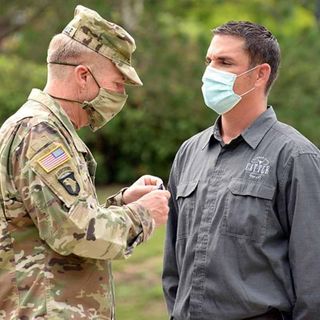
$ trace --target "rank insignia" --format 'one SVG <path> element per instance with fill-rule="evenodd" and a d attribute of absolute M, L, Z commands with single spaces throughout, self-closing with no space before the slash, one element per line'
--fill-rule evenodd
<path fill-rule="evenodd" d="M 50 172 L 64 163 L 70 159 L 70 158 L 69 154 L 65 151 L 61 145 L 59 145 L 51 151 L 43 156 L 37 161 L 42 168 L 48 173 Z"/>
<path fill-rule="evenodd" d="M 80 187 L 74 176 L 74 172 L 65 172 L 67 173 L 63 173 L 60 177 L 59 175 L 58 180 L 70 195 L 78 196 L 76 195 L 78 195 L 80 191 Z"/>

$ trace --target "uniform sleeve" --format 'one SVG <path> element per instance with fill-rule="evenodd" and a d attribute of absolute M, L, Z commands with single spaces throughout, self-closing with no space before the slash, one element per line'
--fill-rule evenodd
<path fill-rule="evenodd" d="M 320 191 L 320 159 L 318 154 L 301 154 L 291 160 L 284 171 L 283 177 L 280 181 L 280 202 L 279 206 L 286 217 L 289 234 L 289 260 L 296 297 L 296 301 L 293 310 L 293 320 L 299 320 L 305 319 L 314 320 L 319 319 L 320 301 L 320 294 L 319 290 L 320 286 L 319 268 L 320 264 Z"/>
<path fill-rule="evenodd" d="M 124 189 L 123 187 L 120 191 L 113 195 L 107 198 L 106 204 L 105 206 L 107 207 L 113 205 L 120 206 L 124 205 L 123 198 L 123 194 L 127 188 L 126 186 Z"/>
<path fill-rule="evenodd" d="M 123 194 L 127 187 L 122 189 L 114 195 L 108 197 L 105 205 L 103 206 L 107 208 L 111 206 L 124 206 L 131 209 L 128 213 L 132 221 L 135 221 L 135 225 L 137 228 L 134 234 L 139 234 L 139 238 L 135 239 L 138 242 L 147 241 L 151 235 L 154 230 L 155 226 L 154 219 L 150 217 L 150 214 L 145 215 L 145 209 L 136 203 L 132 203 L 125 205 L 123 201 Z"/>
<path fill-rule="evenodd" d="M 175 165 L 173 165 L 169 178 L 168 189 L 170 191 L 171 195 L 169 202 L 169 206 L 170 210 L 168 217 L 166 232 L 165 246 L 164 255 L 164 261 L 162 278 L 163 284 L 163 289 L 168 311 L 170 315 L 172 314 L 175 302 L 179 281 L 179 275 L 176 260 L 176 254 L 175 250 L 177 226 L 178 210 L 176 200 L 176 188 L 175 169 Z"/>
<path fill-rule="evenodd" d="M 97 199 L 95 189 L 86 166 L 80 161 L 81 156 L 63 134 L 52 125 L 42 122 L 31 129 L 14 151 L 12 158 L 13 173 L 15 186 L 21 196 L 28 213 L 39 231 L 40 238 L 44 240 L 53 250 L 62 255 L 74 254 L 83 257 L 97 259 L 116 259 L 129 256 L 135 246 L 148 238 L 153 230 L 153 219 L 145 208 L 136 203 L 132 203 L 128 205 L 110 205 L 106 206 L 100 205 Z"/>

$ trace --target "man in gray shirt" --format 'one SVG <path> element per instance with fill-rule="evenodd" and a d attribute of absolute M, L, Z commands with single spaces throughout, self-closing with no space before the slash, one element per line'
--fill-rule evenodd
<path fill-rule="evenodd" d="M 276 38 L 264 27 L 250 22 L 233 21 L 216 28 L 206 56 L 208 65 L 204 73 L 202 91 L 206 105 L 220 115 L 213 126 L 187 140 L 178 151 L 172 167 L 168 189 L 172 193 L 166 240 L 163 279 L 164 292 L 171 319 L 180 320 L 209 320 L 274 319 L 315 320 L 320 318 L 320 249 L 320 152 L 315 146 L 293 128 L 278 121 L 273 108 L 267 105 L 267 99 L 272 83 L 276 79 L 280 58 L 280 50 Z"/>

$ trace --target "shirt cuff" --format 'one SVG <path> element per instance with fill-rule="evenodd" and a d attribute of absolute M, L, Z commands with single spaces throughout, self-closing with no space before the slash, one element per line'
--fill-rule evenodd
<path fill-rule="evenodd" d="M 123 198 L 123 193 L 129 188 L 127 187 L 123 188 L 120 191 L 113 195 L 107 198 L 106 203 L 106 207 L 108 207 L 112 205 L 118 206 L 122 206 L 124 205 Z"/>
<path fill-rule="evenodd" d="M 144 242 L 148 240 L 152 234 L 155 228 L 155 222 L 148 209 L 135 202 L 126 205 L 127 209 L 128 207 L 132 213 L 135 217 L 135 219 L 133 220 L 139 219 L 142 229 L 142 235 L 136 239 L 141 238 L 139 242 Z"/>

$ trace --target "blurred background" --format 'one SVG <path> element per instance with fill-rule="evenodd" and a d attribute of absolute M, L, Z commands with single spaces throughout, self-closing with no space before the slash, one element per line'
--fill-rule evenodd
<path fill-rule="evenodd" d="M 23 104 L 33 86 L 43 89 L 46 79 L 46 50 L 52 36 L 60 32 L 72 18 L 75 5 L 81 4 L 97 11 L 106 19 L 122 25 L 135 37 L 137 48 L 134 57 L 134 65 L 144 83 L 142 88 L 128 87 L 129 99 L 124 111 L 106 126 L 94 134 L 85 128 L 78 133 L 92 151 L 98 163 L 97 182 L 101 201 L 119 187 L 131 182 L 143 174 L 148 173 L 161 176 L 166 182 L 174 156 L 182 141 L 214 123 L 216 115 L 204 105 L 200 88 L 206 52 L 212 36 L 211 29 L 229 20 L 248 20 L 263 24 L 278 38 L 282 52 L 280 75 L 271 92 L 269 102 L 276 110 L 279 120 L 294 126 L 319 147 L 320 143 L 319 127 L 320 123 L 320 62 L 320 0 L 116 0 L 67 1 L 63 0 L 0 0 L 0 124 Z M 163 227 L 156 232 L 152 240 L 140 247 L 129 261 L 114 263 L 116 283 L 118 320 L 167 319 L 160 283 L 164 231 Z"/>

